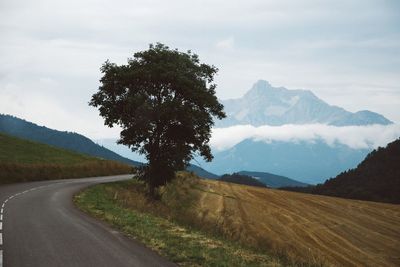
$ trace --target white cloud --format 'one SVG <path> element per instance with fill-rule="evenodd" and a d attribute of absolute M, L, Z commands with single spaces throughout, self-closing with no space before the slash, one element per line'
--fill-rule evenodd
<path fill-rule="evenodd" d="M 210 143 L 213 148 L 217 150 L 226 150 L 246 139 L 251 139 L 256 141 L 271 142 L 275 141 L 292 142 L 301 142 L 299 141 L 313 142 L 321 140 L 332 146 L 336 144 L 342 144 L 354 149 L 373 148 L 380 146 L 384 146 L 390 142 L 400 137 L 400 124 L 383 125 L 351 126 L 340 127 L 321 124 L 310 124 L 308 125 L 300 125 L 264 126 L 256 127 L 249 125 L 241 125 L 224 128 L 217 128 L 213 129 Z"/>
<path fill-rule="evenodd" d="M 296 2 L 288 0 L 277 1 L 271 0 L 228 1 L 218 0 L 190 1 L 178 0 L 165 1 L 157 0 L 141 1 L 135 0 L 97 1 L 59 0 L 1 0 L 0 5 L 0 57 L 2 61 L 0 68 L 0 112 L 12 114 L 62 128 L 70 127 L 82 133 L 93 134 L 88 128 L 98 129 L 95 135 L 101 138 L 108 137 L 107 131 L 103 134 L 94 108 L 87 106 L 87 102 L 97 88 L 100 76 L 99 68 L 106 59 L 123 65 L 133 53 L 147 48 L 149 43 L 160 41 L 170 46 L 185 51 L 189 49 L 198 54 L 203 62 L 217 66 L 220 70 L 216 78 L 218 98 L 224 99 L 241 96 L 257 80 L 266 79 L 273 84 L 290 88 L 303 88 L 311 90 L 328 102 L 353 111 L 367 109 L 383 114 L 391 120 L 400 123 L 398 108 L 400 104 L 400 62 L 399 7 L 396 1 L 336 1 L 328 4 L 324 1 L 305 0 Z M 66 113 L 71 118 L 76 118 L 78 111 L 80 120 L 69 119 L 68 124 L 62 124 Z M 7 89 L 7 84 L 15 85 L 12 91 Z M 39 95 L 30 100 L 28 95 Z M 21 104 L 28 108 L 21 111 Z M 81 123 L 85 117 L 88 121 Z M 363 86 L 374 84 L 379 86 Z"/>
<path fill-rule="evenodd" d="M 98 111 L 94 108 L 89 108 L 87 103 L 89 98 L 83 100 L 82 102 L 74 101 L 75 97 L 68 98 L 67 96 L 58 97 L 57 93 L 58 89 L 55 82 L 48 78 L 40 78 L 34 91 L 29 88 L 22 88 L 17 84 L 8 83 L 4 84 L 0 83 L 0 114 L 9 114 L 49 128 L 64 131 L 70 131 L 77 132 L 93 139 L 102 138 L 118 138 L 121 127 L 108 128 L 103 125 L 103 119 L 98 115 Z M 55 94 L 47 94 L 53 90 Z"/>
<path fill-rule="evenodd" d="M 223 40 L 221 40 L 216 43 L 216 47 L 220 49 L 225 49 L 230 50 L 234 48 L 234 39 L 235 38 L 231 37 Z"/>

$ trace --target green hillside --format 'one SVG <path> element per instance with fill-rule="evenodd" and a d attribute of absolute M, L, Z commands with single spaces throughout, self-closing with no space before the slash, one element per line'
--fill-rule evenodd
<path fill-rule="evenodd" d="M 40 126 L 36 124 L 10 115 L 0 114 L 0 133 L 2 133 L 20 138 L 37 142 L 79 153 L 95 157 L 98 157 L 119 162 L 133 166 L 141 166 L 143 163 L 131 160 L 120 155 L 94 142 L 88 138 L 77 133 L 71 132 L 60 131 L 48 128 L 44 126 Z M 217 179 L 219 176 L 209 172 L 195 165 L 191 164 L 186 169 L 195 173 L 200 177 L 212 179 Z"/>
<path fill-rule="evenodd" d="M 313 189 L 312 193 L 340 197 L 374 201 L 400 204 L 400 138 L 388 144 L 385 148 L 381 147 L 373 151 L 354 169 L 341 173 L 336 177 L 328 180 L 323 184 L 319 184 Z"/>
<path fill-rule="evenodd" d="M 105 175 L 122 174 L 132 172 L 132 167 L 118 162 L 92 157 L 85 155 L 39 143 L 10 136 L 0 133 L 0 183 L 6 183 L 24 181 L 44 180 L 53 179 L 74 178 Z"/>
<path fill-rule="evenodd" d="M 341 173 L 334 178 L 326 180 L 323 184 L 319 184 L 315 186 L 301 187 L 286 187 L 280 189 L 292 191 L 315 194 L 370 201 L 400 204 L 400 138 L 388 144 L 385 148 L 380 147 L 368 154 L 364 160 L 356 168 Z"/>
<path fill-rule="evenodd" d="M 127 159 L 95 143 L 87 137 L 76 133 L 59 131 L 47 128 L 47 127 L 37 125 L 33 123 L 10 115 L 0 114 L 0 132 L 9 135 L 29 140 L 46 144 L 52 146 L 73 151 L 79 153 L 110 160 L 117 161 L 134 166 L 140 165 L 141 163 Z"/>
<path fill-rule="evenodd" d="M 30 141 L 10 136 L 0 133 L 0 163 L 12 163 L 33 164 L 38 163 L 61 164 L 65 164 L 67 165 L 79 163 L 96 160 L 94 157 L 90 157 L 82 154 L 78 154 L 71 151 L 61 149 L 40 143 Z"/>

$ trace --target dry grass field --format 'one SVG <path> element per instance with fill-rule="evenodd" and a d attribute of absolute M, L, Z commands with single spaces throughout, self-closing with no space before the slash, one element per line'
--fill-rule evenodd
<path fill-rule="evenodd" d="M 197 197 L 194 212 L 201 225 L 213 225 L 221 230 L 225 235 L 248 244 L 268 248 L 286 255 L 291 259 L 315 264 L 353 266 L 400 266 L 400 205 L 395 205 L 344 199 L 244 186 L 215 181 L 200 180 L 195 187 Z"/>
<path fill-rule="evenodd" d="M 400 205 L 353 200 L 291 192 L 239 185 L 216 181 L 199 179 L 180 172 L 178 179 L 161 190 L 162 195 L 161 202 L 148 201 L 143 193 L 143 188 L 138 182 L 108 187 L 109 193 L 123 206 L 159 216 L 166 217 L 182 223 L 192 225 L 207 232 L 222 234 L 227 238 L 255 248 L 269 254 L 283 255 L 292 265 L 302 264 L 316 266 L 400 266 Z"/>

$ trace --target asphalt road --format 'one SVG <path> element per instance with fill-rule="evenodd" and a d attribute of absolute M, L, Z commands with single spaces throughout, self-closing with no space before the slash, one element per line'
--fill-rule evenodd
<path fill-rule="evenodd" d="M 112 267 L 127 266 L 175 266 L 140 243 L 125 237 L 105 224 L 90 217 L 77 209 L 72 202 L 73 193 L 93 184 L 130 178 L 127 176 L 114 176 L 66 180 L 48 181 L 8 185 L 0 186 L 0 203 L 2 207 L 0 215 L 0 258 L 2 265 L 7 267 L 30 266 L 39 267 L 74 266 Z"/>

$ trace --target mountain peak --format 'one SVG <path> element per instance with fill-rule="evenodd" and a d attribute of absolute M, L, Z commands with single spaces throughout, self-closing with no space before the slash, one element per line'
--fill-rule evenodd
<path fill-rule="evenodd" d="M 317 97 L 312 91 L 306 90 L 290 90 L 283 87 L 275 87 L 265 80 L 258 80 L 245 95 L 241 98 L 222 101 L 228 117 L 217 123 L 217 127 L 224 127 L 241 124 L 249 124 L 254 126 L 267 125 L 299 124 L 316 123 L 320 123 L 339 126 L 354 125 L 383 124 L 383 125 L 393 123 L 381 115 L 370 111 L 364 111 L 353 113 L 336 106 L 332 106 Z"/>
<path fill-rule="evenodd" d="M 261 80 L 259 80 L 253 85 L 253 89 L 255 87 L 265 88 L 266 87 L 271 87 L 271 85 L 268 81 L 260 79 Z"/>
<path fill-rule="evenodd" d="M 277 90 L 278 88 L 273 87 L 268 81 L 264 80 L 258 80 L 245 95 L 244 97 L 252 97 L 252 96 L 256 97 L 265 95 L 269 93 Z"/>

